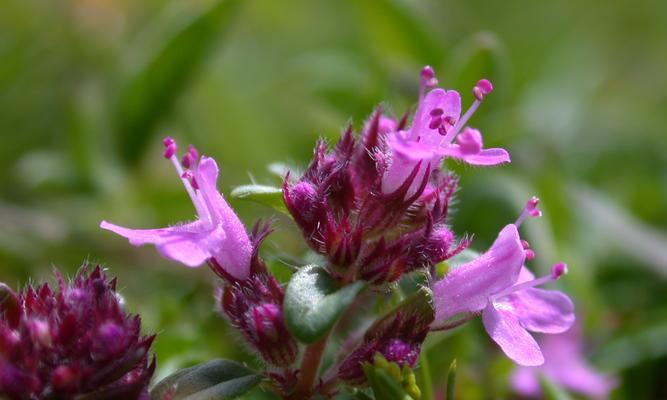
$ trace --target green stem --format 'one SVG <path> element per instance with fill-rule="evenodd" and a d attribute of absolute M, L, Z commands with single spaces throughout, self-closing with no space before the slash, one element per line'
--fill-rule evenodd
<path fill-rule="evenodd" d="M 454 400 L 455 389 L 455 385 L 457 369 L 457 363 L 455 358 L 451 364 L 449 368 L 447 379 L 447 395 L 446 400 Z"/>
<path fill-rule="evenodd" d="M 314 384 L 316 380 L 325 348 L 328 340 L 329 335 L 328 333 L 323 338 L 312 344 L 306 347 L 302 360 L 299 372 L 299 377 L 293 393 L 286 397 L 287 400 L 300 400 L 309 399 L 312 394 Z"/>
<path fill-rule="evenodd" d="M 429 363 L 427 355 L 425 351 L 422 351 L 420 358 L 420 369 L 422 381 L 421 390 L 423 399 L 433 399 L 432 383 Z"/>

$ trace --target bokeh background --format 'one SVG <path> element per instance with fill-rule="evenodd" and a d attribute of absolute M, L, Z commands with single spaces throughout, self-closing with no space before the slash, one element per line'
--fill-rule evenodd
<path fill-rule="evenodd" d="M 416 103 L 419 69 L 432 64 L 444 86 L 461 90 L 465 103 L 471 102 L 470 90 L 480 76 L 493 80 L 496 89 L 470 123 L 484 132 L 487 145 L 508 148 L 514 163 L 490 170 L 450 165 L 463 177 L 453 224 L 457 233 L 475 233 L 475 249 L 484 250 L 504 224 L 513 220 L 530 194 L 541 197 L 546 217 L 528 222 L 525 235 L 537 251 L 536 269 L 546 271 L 553 262 L 567 260 L 571 273 L 557 285 L 572 294 L 586 335 L 588 356 L 599 369 L 617 375 L 622 383 L 612 398 L 667 399 L 667 120 L 667 2 L 660 0 L 576 1 L 540 2 L 520 0 L 490 1 L 341 0 L 239 1 L 235 10 L 222 0 L 108 0 L 4 0 L 0 20 L 0 279 L 17 286 L 30 279 L 48 279 L 54 265 L 72 274 L 83 261 L 104 263 L 119 278 L 129 310 L 142 313 L 146 330 L 160 332 L 155 348 L 159 358 L 159 374 L 214 357 L 238 358 L 255 363 L 213 310 L 212 273 L 204 268 L 193 271 L 159 257 L 153 248 L 131 248 L 125 240 L 97 228 L 102 218 L 133 227 L 157 227 L 192 218 L 194 210 L 168 162 L 161 157 L 161 136 L 168 134 L 219 159 L 223 193 L 248 182 L 277 184 L 266 165 L 280 161 L 303 169 L 319 136 L 334 140 L 348 121 L 359 127 L 378 103 L 399 116 Z M 458 395 L 467 399 L 512 397 L 507 378 L 512 368 L 475 321 L 451 333 L 437 335 L 426 343 L 433 384 L 442 387 L 449 362 L 458 358 Z M 306 252 L 292 223 L 269 208 L 234 199 L 230 200 L 248 226 L 260 217 L 275 216 L 276 231 L 265 244 L 262 252 L 283 277 L 289 270 L 279 261 Z"/>

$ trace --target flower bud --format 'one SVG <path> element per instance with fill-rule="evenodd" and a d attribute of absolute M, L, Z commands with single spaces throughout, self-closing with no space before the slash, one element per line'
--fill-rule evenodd
<path fill-rule="evenodd" d="M 256 274 L 246 281 L 229 283 L 218 291 L 218 303 L 223 314 L 241 333 L 248 344 L 267 362 L 273 365 L 283 367 L 291 365 L 295 361 L 298 350 L 296 342 L 286 328 L 282 312 L 282 304 L 284 292 L 274 277 L 265 272 Z"/>
<path fill-rule="evenodd" d="M 118 394 L 105 399 L 136 399 L 147 395 L 149 382 L 155 367 L 155 361 L 148 362 L 148 353 L 153 337 L 140 337 L 140 318 L 127 316 L 118 301 L 115 290 L 115 280 L 109 280 L 98 266 L 90 274 L 84 266 L 71 282 L 67 283 L 56 270 L 59 291 L 53 292 L 47 283 L 36 288 L 29 286 L 16 296 L 18 300 L 16 307 L 5 299 L 0 317 L 0 397 L 24 399 L 96 397 L 99 392 Z M 17 321 L 16 314 L 23 316 Z"/>

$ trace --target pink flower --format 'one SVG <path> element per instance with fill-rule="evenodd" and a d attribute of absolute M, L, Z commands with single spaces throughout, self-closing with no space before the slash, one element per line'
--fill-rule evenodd
<path fill-rule="evenodd" d="M 545 360 L 538 345 L 528 331 L 554 334 L 563 332 L 570 328 L 575 319 L 573 303 L 566 295 L 558 291 L 538 289 L 537 286 L 557 279 L 566 272 L 566 264 L 560 263 L 553 266 L 551 274 L 537 279 L 533 275 L 524 265 L 527 258 L 531 259 L 534 255 L 525 242 L 520 239 L 518 225 L 528 215 L 538 216 L 540 212 L 536 209 L 537 199 L 531 199 L 516 224 L 510 224 L 503 228 L 489 250 L 477 258 L 453 270 L 433 286 L 436 314 L 435 322 L 431 328 L 435 330 L 448 329 L 464 322 L 476 313 L 481 312 L 484 325 L 487 332 L 509 358 L 521 365 L 530 366 L 541 365 Z"/>
<path fill-rule="evenodd" d="M 575 327 L 562 334 L 545 336 L 539 341 L 545 357 L 545 363 L 539 367 L 519 367 L 512 376 L 511 383 L 517 393 L 529 397 L 540 397 L 541 392 L 538 374 L 542 373 L 555 383 L 567 389 L 590 398 L 601 399 L 608 398 L 609 394 L 617 384 L 613 378 L 597 371 L 587 363 L 583 355 L 582 340 L 579 329 Z"/>
<path fill-rule="evenodd" d="M 100 227 L 111 231 L 128 239 L 132 245 L 154 244 L 159 252 L 166 257 L 182 263 L 189 267 L 198 267 L 211 258 L 233 277 L 242 280 L 249 276 L 252 250 L 252 245 L 244 226 L 216 188 L 219 169 L 214 159 L 203 156 L 198 160 L 197 151 L 191 146 L 181 162 L 175 157 L 176 143 L 170 138 L 165 138 L 165 157 L 172 161 L 195 207 L 198 219 L 196 221 L 166 228 L 152 229 L 130 229 L 102 221 Z M 188 168 L 184 172 L 183 167 Z"/>
<path fill-rule="evenodd" d="M 390 193 L 397 189 L 421 161 L 420 171 L 413 183 L 412 193 L 417 188 L 427 170 L 439 167 L 445 156 L 461 160 L 471 165 L 482 166 L 491 166 L 511 161 L 509 155 L 503 148 L 484 149 L 482 135 L 478 130 L 464 126 L 479 106 L 486 95 L 494 89 L 487 79 L 480 80 L 472 91 L 476 99 L 469 109 L 461 117 L 461 99 L 458 91 L 436 88 L 425 94 L 426 90 L 434 87 L 438 83 L 431 67 L 425 67 L 422 71 L 422 82 L 419 103 L 410 129 L 397 131 L 387 137 L 386 142 L 391 154 L 390 166 L 383 177 L 382 188 L 384 193 Z"/>

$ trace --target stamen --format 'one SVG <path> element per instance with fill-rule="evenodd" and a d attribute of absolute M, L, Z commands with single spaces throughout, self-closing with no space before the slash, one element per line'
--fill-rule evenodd
<path fill-rule="evenodd" d="M 445 111 L 441 108 L 435 108 L 431 110 L 429 114 L 433 117 L 437 117 L 441 116 L 444 112 Z"/>
<path fill-rule="evenodd" d="M 425 66 L 421 71 L 421 75 L 420 94 L 419 98 L 421 103 L 426 93 L 426 90 L 434 88 L 438 85 L 438 81 L 436 77 L 433 69 L 429 66 Z"/>
<path fill-rule="evenodd" d="M 189 145 L 188 150 L 184 155 L 181 160 L 181 162 L 184 168 L 188 169 L 195 168 L 196 166 L 197 161 L 199 158 L 199 154 L 197 150 L 193 145 Z"/>
<path fill-rule="evenodd" d="M 523 223 L 526 218 L 531 217 L 541 217 L 542 213 L 537 207 L 539 203 L 539 199 L 537 197 L 533 196 L 526 204 L 524 209 L 517 220 L 516 219 L 515 225 L 518 227 Z"/>
<path fill-rule="evenodd" d="M 493 90 L 493 86 L 489 80 L 485 79 L 481 79 L 473 89 L 473 94 L 477 100 L 482 101 L 486 95 L 490 94 Z"/>
<path fill-rule="evenodd" d="M 193 188 L 193 189 L 198 190 L 199 188 L 196 181 L 194 176 L 191 171 L 187 170 L 188 171 L 185 171 L 181 177 L 187 179 L 190 183 Z"/>
<path fill-rule="evenodd" d="M 525 240 L 521 240 L 522 247 L 524 248 L 525 257 L 527 261 L 532 261 L 535 257 L 535 252 L 530 248 L 530 244 L 526 241 Z"/>
<path fill-rule="evenodd" d="M 210 221 L 210 215 L 201 199 L 196 193 L 181 164 L 175 155 L 177 146 L 175 140 L 167 136 L 163 141 L 166 148 L 164 156 L 169 159 L 176 170 L 188 194 L 192 201 L 197 213 L 198 217 L 206 221 Z"/>
<path fill-rule="evenodd" d="M 167 136 L 163 139 L 163 143 L 165 147 L 165 152 L 164 150 L 163 156 L 168 159 L 169 159 L 175 154 L 177 150 L 177 146 L 173 138 Z"/>
<path fill-rule="evenodd" d="M 438 116 L 433 116 L 429 124 L 429 129 L 438 129 L 442 124 L 442 118 Z"/>
<path fill-rule="evenodd" d="M 452 131 L 451 137 L 447 137 L 449 144 L 455 137 L 472 116 L 475 112 L 483 100 L 488 94 L 492 92 L 493 88 L 491 82 L 485 79 L 481 79 L 476 85 L 473 89 L 473 94 L 476 99 L 473 103 L 469 108 L 459 120 L 455 126 Z"/>
<path fill-rule="evenodd" d="M 553 264 L 550 274 L 545 276 L 521 283 L 510 287 L 490 297 L 493 302 L 495 300 L 524 289 L 531 288 L 545 284 L 559 279 L 563 275 L 567 273 L 567 266 L 564 262 L 560 262 L 554 265 Z"/>

